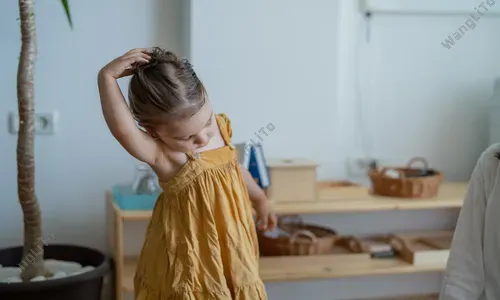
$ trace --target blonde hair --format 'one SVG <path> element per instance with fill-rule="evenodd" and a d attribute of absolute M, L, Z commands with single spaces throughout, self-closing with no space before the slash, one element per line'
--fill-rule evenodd
<path fill-rule="evenodd" d="M 167 120 L 188 118 L 195 114 L 202 108 L 206 101 L 206 90 L 194 71 L 190 62 L 186 59 L 181 59 L 172 52 L 156 47 L 149 52 L 150 58 L 149 63 L 140 65 L 135 69 L 129 85 L 129 103 L 132 114 L 141 126 L 148 127 L 163 123 Z"/>

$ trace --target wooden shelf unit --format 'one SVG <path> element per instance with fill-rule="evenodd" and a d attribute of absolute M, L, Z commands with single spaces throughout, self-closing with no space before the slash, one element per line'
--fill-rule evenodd
<path fill-rule="evenodd" d="M 371 259 L 364 255 L 348 254 L 331 254 L 333 255 L 306 256 L 261 257 L 260 262 L 260 270 L 261 278 L 266 282 L 337 278 L 368 276 L 439 272 L 446 267 L 442 264 L 432 264 L 421 266 L 412 265 L 397 258 Z M 298 214 L 339 213 L 402 210 L 411 210 L 460 208 L 466 192 L 467 183 L 444 183 L 437 198 L 423 200 L 409 199 L 398 199 L 368 195 L 366 187 L 325 187 L 320 189 L 318 202 L 296 203 L 278 203 L 272 206 L 277 214 Z M 151 211 L 123 211 L 115 204 L 111 192 L 106 192 L 110 244 L 116 267 L 116 300 L 123 300 L 123 292 L 133 292 L 133 279 L 135 272 L 136 260 L 132 258 L 125 258 L 123 247 L 123 222 L 128 221 L 148 220 L 151 216 Z M 424 296 L 414 299 L 434 299 Z"/>
<path fill-rule="evenodd" d="M 377 275 L 393 275 L 413 273 L 426 273 L 439 272 L 444 269 L 444 265 L 440 264 L 434 264 L 423 266 L 415 266 L 396 258 L 369 259 L 366 255 L 346 254 L 331 255 L 304 256 L 262 257 L 260 260 L 260 272 L 261 278 L 265 282 L 289 281 L 319 279 L 328 279 Z M 124 260 L 124 266 L 122 274 L 122 288 L 126 291 L 133 292 L 133 280 L 135 272 L 136 262 L 135 258 L 129 258 Z"/>
<path fill-rule="evenodd" d="M 270 198 L 274 212 L 278 214 L 304 214 L 337 213 L 362 212 L 393 210 L 414 210 L 435 209 L 460 208 L 466 191 L 467 185 L 458 181 L 457 183 L 447 183 L 443 184 L 437 197 L 423 200 L 405 199 L 399 199 L 384 197 L 373 196 L 369 194 L 367 187 L 353 186 L 354 187 L 322 188 L 319 191 L 319 199 L 315 202 L 304 202 L 276 203 Z M 119 212 L 119 217 L 125 220 L 146 220 L 151 217 L 152 211 L 128 211 L 122 210 L 115 206 L 115 210 Z M 107 195 L 108 199 L 112 195 Z"/>

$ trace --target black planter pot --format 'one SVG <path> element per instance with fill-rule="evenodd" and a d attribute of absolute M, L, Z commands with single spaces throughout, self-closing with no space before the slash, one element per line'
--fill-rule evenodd
<path fill-rule="evenodd" d="M 44 247 L 44 259 L 53 259 L 80 263 L 83 266 L 94 266 L 94 270 L 80 274 L 63 278 L 44 281 L 16 283 L 0 283 L 0 300 L 97 300 L 101 299 L 103 280 L 110 270 L 108 258 L 104 254 L 99 251 L 85 247 L 70 245 L 49 245 Z M 20 266 L 22 254 L 22 247 L 12 247 L 14 248 L 0 249 L 0 265 L 14 267 Z"/>

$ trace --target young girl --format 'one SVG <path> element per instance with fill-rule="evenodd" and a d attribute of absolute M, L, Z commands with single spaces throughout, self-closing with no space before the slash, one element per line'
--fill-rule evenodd
<path fill-rule="evenodd" d="M 99 72 L 98 83 L 104 117 L 112 134 L 132 156 L 150 165 L 157 174 L 163 190 L 156 203 L 138 263 L 135 279 L 135 300 L 163 300 L 172 299 L 185 300 L 238 299 L 251 300 L 268 299 L 258 271 L 259 255 L 251 204 L 255 210 L 260 231 L 272 229 L 277 221 L 268 208 L 266 196 L 245 168 L 240 168 L 236 158 L 235 148 L 231 144 L 232 129 L 230 121 L 225 114 L 215 114 L 203 85 L 187 60 L 181 60 L 172 53 L 155 47 L 151 52 L 146 49 L 134 49 L 112 61 Z M 132 74 L 129 89 L 129 109 L 117 83 L 117 79 Z M 136 120 L 144 130 L 136 126 Z"/>

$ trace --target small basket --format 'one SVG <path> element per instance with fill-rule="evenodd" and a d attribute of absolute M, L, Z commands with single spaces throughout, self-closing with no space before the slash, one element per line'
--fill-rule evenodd
<path fill-rule="evenodd" d="M 381 196 L 405 198 L 431 198 L 437 195 L 439 187 L 443 180 L 443 174 L 437 170 L 429 169 L 427 161 L 423 158 L 419 157 L 415 157 L 409 161 L 406 167 L 400 168 L 383 168 L 380 170 L 374 170 L 369 173 L 369 176 L 372 182 L 372 186 L 373 194 Z M 421 162 L 425 165 L 422 169 L 412 168 L 412 165 L 417 162 Z M 396 178 L 386 175 L 391 169 L 399 175 Z"/>
<path fill-rule="evenodd" d="M 260 252 L 262 256 L 290 256 L 311 255 L 330 254 L 338 237 L 337 233 L 329 228 L 313 225 L 303 223 L 299 216 L 288 216 L 291 221 L 287 222 L 282 221 L 288 217 L 283 217 L 279 218 L 277 229 L 278 235 L 273 237 L 272 234 L 258 231 L 258 236 Z"/>

